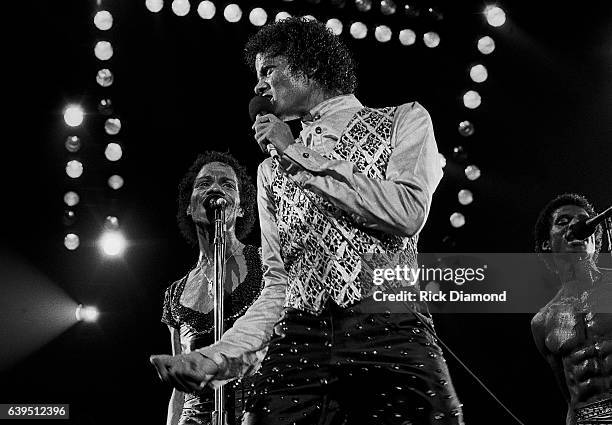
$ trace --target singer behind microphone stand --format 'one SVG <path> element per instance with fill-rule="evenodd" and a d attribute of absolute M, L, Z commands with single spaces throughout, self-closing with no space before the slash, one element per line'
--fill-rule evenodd
<path fill-rule="evenodd" d="M 602 234 L 600 225 L 588 238 L 582 240 L 572 236 L 571 225 L 595 215 L 593 207 L 586 198 L 578 194 L 566 193 L 555 198 L 546 205 L 540 214 L 535 226 L 535 249 L 550 271 L 557 275 L 561 283 L 561 288 L 554 298 L 534 316 L 531 323 L 532 331 L 536 345 L 551 367 L 568 405 L 566 425 L 580 425 L 604 423 L 612 423 L 612 270 L 597 267 L 596 262 L 601 248 Z"/>
<path fill-rule="evenodd" d="M 200 155 L 188 170 L 179 186 L 177 220 L 182 234 L 191 245 L 199 247 L 199 257 L 197 263 L 187 275 L 173 283 L 165 292 L 162 320 L 170 329 L 173 356 L 153 356 L 152 361 L 161 376 L 170 373 L 178 367 L 194 367 L 204 357 L 195 350 L 213 343 L 213 308 L 212 285 L 214 281 L 213 258 L 214 216 L 210 202 L 215 197 L 222 197 L 227 201 L 226 214 L 225 285 L 225 329 L 229 328 L 235 319 L 243 314 L 260 293 L 262 286 L 262 270 L 260 253 L 258 248 L 239 242 L 251 231 L 255 218 L 255 188 L 243 167 L 230 154 L 209 151 Z M 175 383 L 168 409 L 167 425 L 211 424 L 211 413 L 214 409 L 213 392 L 210 388 L 195 391 L 182 383 Z M 226 405 L 230 425 L 236 423 L 235 419 L 244 411 L 246 390 L 243 383 L 234 387 L 235 397 L 228 397 Z"/>

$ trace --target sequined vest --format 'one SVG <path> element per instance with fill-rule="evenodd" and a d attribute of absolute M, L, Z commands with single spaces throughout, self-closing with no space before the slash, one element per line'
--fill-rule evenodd
<path fill-rule="evenodd" d="M 308 198 L 302 192 L 275 164 L 272 186 L 276 211 L 276 222 L 280 237 L 281 253 L 288 276 L 288 287 L 285 305 L 318 314 L 330 297 L 339 307 L 347 307 L 372 294 L 374 288 L 370 279 L 363 279 L 363 260 L 382 254 L 403 258 L 402 265 L 416 268 L 417 236 L 403 237 L 365 228 L 356 224 L 349 214 L 334 206 L 322 197 L 308 190 Z M 330 159 L 349 161 L 355 164 L 357 171 L 373 179 L 385 179 L 386 170 L 393 148 L 391 140 L 395 107 L 375 109 L 366 107 L 357 112 L 350 121 L 332 152 L 324 156 Z M 311 199 L 318 207 L 311 205 Z"/>

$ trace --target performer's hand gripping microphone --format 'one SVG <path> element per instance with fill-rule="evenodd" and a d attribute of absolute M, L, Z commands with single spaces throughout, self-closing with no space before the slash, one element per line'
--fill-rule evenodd
<path fill-rule="evenodd" d="M 265 115 L 273 112 L 273 106 L 271 101 L 268 97 L 260 96 L 254 96 L 249 103 L 249 113 L 250 117 L 253 122 L 255 121 L 257 117 Z M 278 161 L 280 158 L 276 148 L 272 143 L 268 143 L 266 147 L 268 154 L 274 159 Z"/>

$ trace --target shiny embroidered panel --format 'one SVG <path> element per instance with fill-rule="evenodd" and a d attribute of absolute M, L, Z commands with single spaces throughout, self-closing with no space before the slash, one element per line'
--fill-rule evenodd
<path fill-rule="evenodd" d="M 320 312 L 325 302 L 331 297 L 336 304 L 342 307 L 349 306 L 372 293 L 372 285 L 365 287 L 368 279 L 363 279 L 361 254 L 370 253 L 391 256 L 401 253 L 405 264 L 416 267 L 417 237 L 406 238 L 368 229 L 358 225 L 350 216 L 318 195 L 309 191 L 309 197 L 331 220 L 335 225 L 317 209 L 295 184 L 286 177 L 275 164 L 272 186 L 276 211 L 276 220 L 280 238 L 281 252 L 289 280 L 286 301 L 287 306 L 316 313 Z M 358 171 L 374 179 L 384 179 L 392 149 L 391 138 L 395 107 L 377 109 L 363 108 L 353 116 L 331 154 L 326 156 L 331 159 L 344 160 L 354 163 Z M 351 241 L 352 247 L 346 240 Z"/>

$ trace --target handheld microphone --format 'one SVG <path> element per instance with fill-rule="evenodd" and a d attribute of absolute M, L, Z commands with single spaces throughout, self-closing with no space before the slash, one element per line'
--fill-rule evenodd
<path fill-rule="evenodd" d="M 227 200 L 226 200 L 222 194 L 213 193 L 205 197 L 203 204 L 206 210 L 210 210 L 221 209 L 225 208 L 228 204 Z"/>
<path fill-rule="evenodd" d="M 255 96 L 250 100 L 249 105 L 249 114 L 252 121 L 255 121 L 257 117 L 272 113 L 273 107 L 271 100 L 267 97 L 261 96 Z M 266 146 L 267 151 L 270 156 L 278 161 L 280 159 L 277 151 L 274 145 L 269 142 Z"/>
<path fill-rule="evenodd" d="M 612 206 L 607 209 L 601 213 L 591 218 L 587 219 L 583 219 L 569 226 L 568 231 L 565 237 L 567 241 L 574 240 L 584 240 L 590 237 L 596 230 L 598 225 L 611 215 L 612 217 Z"/>

